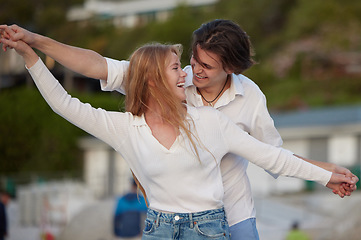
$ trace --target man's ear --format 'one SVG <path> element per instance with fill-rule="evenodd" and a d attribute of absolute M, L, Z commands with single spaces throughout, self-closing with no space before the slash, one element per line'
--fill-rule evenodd
<path fill-rule="evenodd" d="M 225 71 L 228 75 L 234 73 L 233 69 L 227 68 L 224 69 Z"/>

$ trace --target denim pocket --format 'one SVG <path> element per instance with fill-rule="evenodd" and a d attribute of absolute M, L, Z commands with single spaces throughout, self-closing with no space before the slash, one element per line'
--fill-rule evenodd
<path fill-rule="evenodd" d="M 145 221 L 145 226 L 143 232 L 145 234 L 149 234 L 153 232 L 155 228 L 155 224 L 154 222 L 147 219 Z"/>
<path fill-rule="evenodd" d="M 228 226 L 226 222 L 226 221 L 219 219 L 215 220 L 208 220 L 197 222 L 196 222 L 195 226 L 195 230 L 200 234 L 206 237 L 211 238 L 220 238 L 224 237 L 224 239 L 228 239 Z"/>

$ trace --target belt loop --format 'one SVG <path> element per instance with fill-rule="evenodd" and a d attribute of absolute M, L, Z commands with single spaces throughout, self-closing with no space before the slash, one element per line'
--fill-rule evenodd
<path fill-rule="evenodd" d="M 192 219 L 193 216 L 192 215 L 194 214 L 190 213 L 189 213 L 190 227 L 192 230 L 194 226 L 193 221 L 193 217 Z"/>
<path fill-rule="evenodd" d="M 158 212 L 157 214 L 156 223 L 156 227 L 159 227 L 159 224 L 161 212 Z"/>
<path fill-rule="evenodd" d="M 222 207 L 221 211 L 222 209 L 222 216 L 227 222 L 227 215 L 225 213 L 224 207 Z"/>

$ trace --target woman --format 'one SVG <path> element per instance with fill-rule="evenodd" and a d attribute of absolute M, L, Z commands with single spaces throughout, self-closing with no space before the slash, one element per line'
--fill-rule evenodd
<path fill-rule="evenodd" d="M 23 42 L 1 39 L 2 42 L 14 48 L 24 59 L 28 69 L 42 95 L 55 112 L 79 127 L 110 145 L 123 156 L 146 191 L 149 202 L 149 207 L 143 239 L 229 239 L 228 226 L 223 208 L 223 187 L 219 164 L 223 156 L 229 153 L 237 154 L 274 173 L 316 181 L 338 191 L 341 182 L 354 183 L 351 179 L 342 175 L 332 173 L 301 160 L 285 150 L 262 143 L 251 137 L 239 128 L 220 112 L 208 107 L 198 108 L 191 107 L 182 103 L 186 98 L 183 86 L 185 81 L 186 74 L 181 68 L 179 60 L 180 50 L 175 46 L 157 44 L 145 46 L 135 51 L 130 60 L 125 90 L 127 95 L 127 113 L 109 112 L 102 109 L 96 109 L 68 95 L 31 48 Z"/>

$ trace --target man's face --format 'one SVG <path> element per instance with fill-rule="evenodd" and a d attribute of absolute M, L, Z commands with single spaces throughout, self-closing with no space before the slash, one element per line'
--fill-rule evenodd
<path fill-rule="evenodd" d="M 227 75 L 231 73 L 230 71 L 226 71 L 223 66 L 219 56 L 209 51 L 204 50 L 198 46 L 197 47 L 198 57 L 198 61 L 192 56 L 190 63 L 192 67 L 193 75 L 193 84 L 200 89 L 207 88 L 213 88 L 218 89 L 223 86 L 227 78 Z"/>

